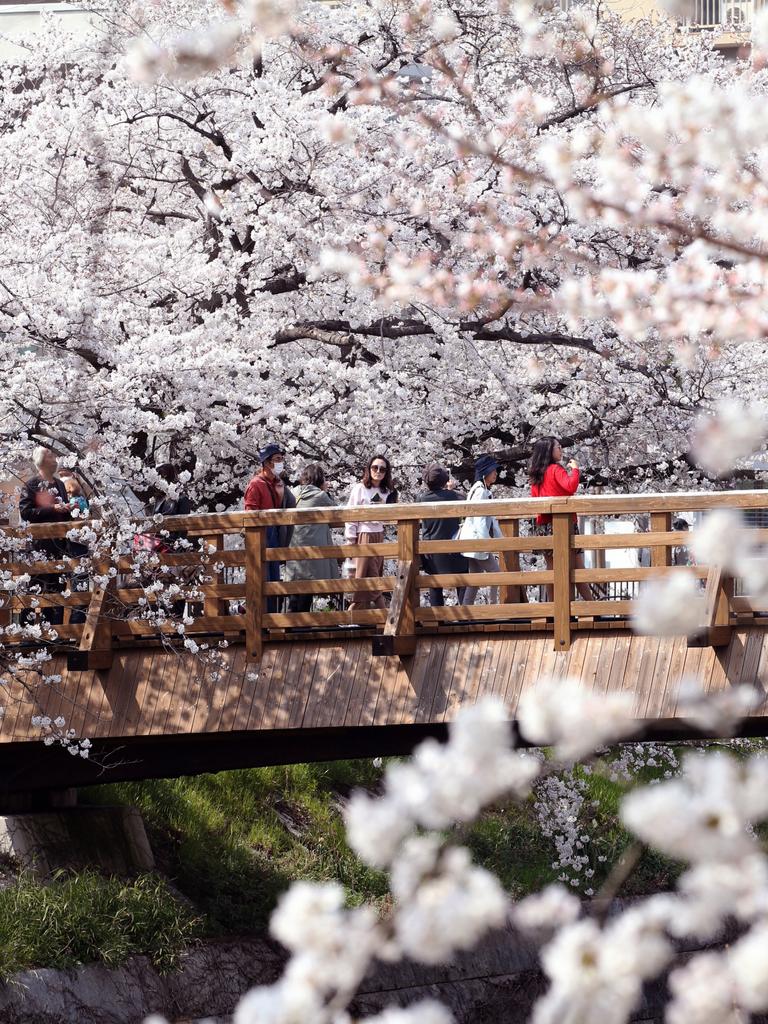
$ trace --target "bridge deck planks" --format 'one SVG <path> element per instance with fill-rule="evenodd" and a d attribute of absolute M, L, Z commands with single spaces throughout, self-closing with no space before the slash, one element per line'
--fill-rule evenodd
<path fill-rule="evenodd" d="M 544 675 L 562 674 L 578 680 L 598 695 L 622 690 L 634 694 L 637 717 L 670 718 L 677 714 L 680 680 L 697 676 L 711 693 L 739 682 L 758 682 L 768 693 L 768 630 L 765 626 L 737 625 L 728 648 L 688 647 L 684 638 L 635 637 L 606 628 L 576 633 L 570 652 L 554 652 L 548 635 L 518 632 L 437 633 L 420 638 L 414 657 L 372 657 L 370 637 L 316 641 L 309 637 L 266 645 L 261 663 L 249 662 L 243 644 L 222 649 L 215 679 L 198 657 L 161 647 L 117 650 L 111 670 L 67 672 L 64 656 L 57 656 L 44 670 L 63 675 L 61 684 L 41 688 L 38 709 L 18 682 L 12 685 L 5 716 L 0 725 L 0 742 L 39 739 L 39 730 L 31 726 L 32 714 L 62 715 L 70 727 L 91 738 L 249 730 L 349 727 L 450 721 L 460 706 L 492 693 L 504 701 L 513 714 L 521 696 Z"/>

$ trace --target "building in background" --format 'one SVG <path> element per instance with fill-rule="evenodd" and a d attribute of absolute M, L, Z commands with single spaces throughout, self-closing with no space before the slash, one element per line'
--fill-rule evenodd
<path fill-rule="evenodd" d="M 11 60 L 23 53 L 24 44 L 29 45 L 34 40 L 34 36 L 41 28 L 43 15 L 61 20 L 66 29 L 75 33 L 84 30 L 88 23 L 89 17 L 85 9 L 88 5 L 65 4 L 54 0 L 26 0 L 22 2 L 15 0 L 0 0 L 0 60 Z"/>

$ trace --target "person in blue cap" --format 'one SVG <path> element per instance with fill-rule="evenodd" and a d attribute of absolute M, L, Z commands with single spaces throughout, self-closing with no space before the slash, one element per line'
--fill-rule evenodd
<path fill-rule="evenodd" d="M 497 478 L 499 465 L 492 455 L 482 455 L 475 462 L 475 481 L 467 496 L 467 502 L 478 502 L 493 498 L 491 488 Z M 502 538 L 502 533 L 495 515 L 471 516 L 464 519 L 458 535 L 460 539 L 469 541 Z M 463 553 L 468 562 L 470 573 L 498 573 L 500 569 L 498 557 L 494 552 L 471 550 L 471 544 L 468 544 L 468 550 Z M 475 586 L 466 586 L 460 603 L 465 606 L 474 604 L 479 587 Z M 490 587 L 490 603 L 498 604 L 498 587 Z"/>
<path fill-rule="evenodd" d="M 295 507 L 295 499 L 284 481 L 285 459 L 282 448 L 274 443 L 269 443 L 258 453 L 260 468 L 247 485 L 244 497 L 244 506 L 246 511 L 264 511 L 274 509 Z M 289 544 L 293 530 L 287 527 L 267 526 L 266 547 L 285 546 Z M 280 562 L 269 561 L 267 578 L 272 583 L 280 580 Z M 267 611 L 278 612 L 280 603 L 277 597 L 271 596 L 267 598 Z"/>

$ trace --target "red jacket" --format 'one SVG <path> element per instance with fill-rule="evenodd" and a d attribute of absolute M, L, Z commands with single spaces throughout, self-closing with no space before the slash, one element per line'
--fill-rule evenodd
<path fill-rule="evenodd" d="M 244 497 L 244 504 L 245 510 L 267 510 L 280 508 L 282 504 L 282 499 L 278 492 L 274 482 L 268 480 L 263 474 L 258 473 L 248 483 Z"/>
<path fill-rule="evenodd" d="M 579 485 L 580 476 L 578 467 L 569 473 L 560 463 L 551 463 L 546 469 L 542 483 L 531 485 L 531 497 L 561 497 L 572 496 L 576 491 Z M 551 514 L 539 514 L 536 519 L 536 525 L 543 525 L 551 523 Z"/>

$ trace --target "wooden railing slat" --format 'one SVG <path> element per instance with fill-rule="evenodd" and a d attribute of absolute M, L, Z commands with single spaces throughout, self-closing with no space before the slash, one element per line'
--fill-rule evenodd
<path fill-rule="evenodd" d="M 657 534 L 647 533 L 621 533 L 585 536 L 581 535 L 575 536 L 572 541 L 573 548 L 577 550 L 622 549 L 630 549 L 664 547 L 687 547 L 691 539 L 681 531 L 672 531 Z"/>
<path fill-rule="evenodd" d="M 600 583 L 613 582 L 639 582 L 666 577 L 670 574 L 676 574 L 689 573 L 701 579 L 706 579 L 708 571 L 707 567 L 695 566 L 671 566 L 661 571 L 645 567 L 604 569 L 573 569 L 573 576 L 574 582 Z"/>
<path fill-rule="evenodd" d="M 364 591 L 391 592 L 396 582 L 396 577 L 388 576 L 356 579 L 306 580 L 271 582 L 264 584 L 264 592 L 268 595 L 315 594 L 350 593 Z"/>
<path fill-rule="evenodd" d="M 586 616 L 603 615 L 607 616 L 618 615 L 631 615 L 634 602 L 630 600 L 618 600 L 607 599 L 590 601 L 574 600 L 571 604 L 571 611 L 574 616 Z"/>
<path fill-rule="evenodd" d="M 310 560 L 324 558 L 337 558 L 341 561 L 347 558 L 374 556 L 392 557 L 398 554 L 398 545 L 392 541 L 379 544 L 336 545 L 311 547 L 296 546 L 267 548 L 266 552 L 268 561 L 279 561 Z"/>
<path fill-rule="evenodd" d="M 416 610 L 417 621 L 425 623 L 442 621 L 451 622 L 472 621 L 476 620 L 539 619 L 553 616 L 555 605 L 551 602 L 541 602 L 539 603 L 522 603 L 502 605 L 481 605 L 463 606 L 459 605 L 439 607 L 422 607 Z"/>
<path fill-rule="evenodd" d="M 554 582 L 554 572 L 547 570 L 534 570 L 527 572 L 469 573 L 455 573 L 417 576 L 417 585 L 418 589 L 439 588 L 451 588 L 470 585 L 479 587 L 508 586 L 512 585 L 513 589 L 518 589 L 519 585 L 526 586 L 537 586 L 541 584 L 550 584 Z M 518 602 L 506 601 L 500 603 L 520 603 Z"/>
<path fill-rule="evenodd" d="M 387 615 L 386 609 L 356 609 L 351 611 L 323 612 L 265 613 L 262 618 L 262 623 L 265 628 L 287 628 L 301 626 L 352 625 L 365 625 L 382 624 L 386 621 Z"/>
<path fill-rule="evenodd" d="M 572 549 L 571 545 L 573 521 L 570 513 L 557 513 L 552 516 L 553 534 L 554 606 L 554 629 L 555 651 L 566 651 L 570 649 L 570 622 L 572 591 Z"/>
<path fill-rule="evenodd" d="M 266 564 L 266 528 L 253 527 L 246 530 L 245 544 L 246 548 L 246 643 L 248 657 L 257 661 L 261 660 L 263 649 L 264 594 L 263 589 Z"/>

